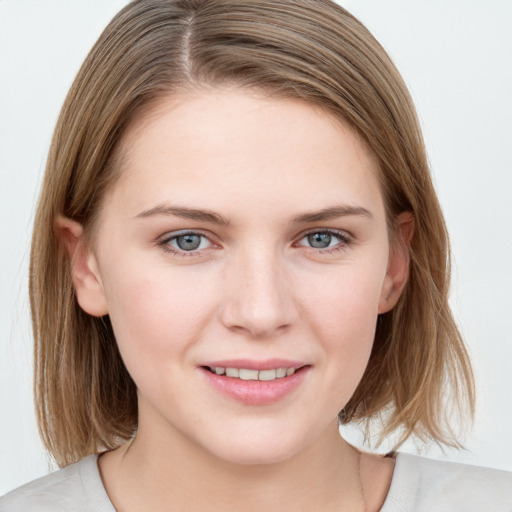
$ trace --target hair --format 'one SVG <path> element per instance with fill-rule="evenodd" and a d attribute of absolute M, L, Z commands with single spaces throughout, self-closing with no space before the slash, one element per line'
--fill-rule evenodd
<path fill-rule="evenodd" d="M 468 356 L 448 304 L 450 269 L 449 241 L 443 216 L 432 182 L 417 116 L 406 86 L 385 51 L 364 26 L 343 8 L 328 0 L 135 0 L 122 9 L 106 28 L 84 62 L 65 100 L 52 140 L 33 232 L 30 273 L 30 294 L 35 345 L 35 399 L 40 432 L 46 447 L 61 467 L 89 454 L 117 447 L 135 434 L 137 427 L 137 390 L 121 359 L 109 318 L 88 316 L 78 305 L 71 277 L 71 265 L 54 225 L 58 214 L 82 222 L 86 234 L 92 231 L 104 197 L 119 173 L 118 149 L 128 125 L 162 97 L 204 86 L 234 86 L 260 90 L 277 98 L 296 98 L 324 109 L 355 129 L 372 150 L 380 165 L 380 177 L 391 234 L 395 216 L 408 210 L 414 217 L 414 236 L 410 245 L 409 280 L 394 310 L 379 316 L 372 353 L 362 380 L 340 416 L 342 422 L 364 422 L 383 417 L 381 439 L 398 432 L 399 444 L 410 436 L 453 446 L 460 445 L 450 425 L 448 403 L 464 418 L 474 409 L 474 383 Z"/>

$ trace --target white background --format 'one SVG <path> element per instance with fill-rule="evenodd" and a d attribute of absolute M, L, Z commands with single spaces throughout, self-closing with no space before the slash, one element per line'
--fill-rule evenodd
<path fill-rule="evenodd" d="M 340 2 L 367 25 L 390 53 L 409 86 L 418 107 L 436 183 L 452 237 L 454 262 L 453 308 L 469 346 L 477 375 L 478 405 L 474 429 L 466 441 L 467 451 L 442 453 L 435 447 L 426 452 L 431 456 L 512 470 L 512 45 L 512 0 L 345 0 Z M 51 136 L 62 101 L 83 58 L 110 18 L 126 3 L 121 0 L 44 0 L 0 0 L 0 427 L 0 494 L 47 472 L 49 465 L 37 435 L 31 396 L 32 349 L 26 288 L 30 231 L 38 189 Z M 409 443 L 404 449 L 414 452 L 414 446 Z"/>

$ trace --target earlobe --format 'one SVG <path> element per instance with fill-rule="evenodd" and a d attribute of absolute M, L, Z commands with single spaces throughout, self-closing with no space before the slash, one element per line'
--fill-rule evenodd
<path fill-rule="evenodd" d="M 393 243 L 390 249 L 390 253 L 386 275 L 383 284 L 378 310 L 379 314 L 385 313 L 389 311 L 396 305 L 407 282 L 409 274 L 409 265 L 410 261 L 409 248 L 413 237 L 414 229 L 414 218 L 411 212 L 404 212 L 397 216 L 395 226 L 395 230 Z"/>
<path fill-rule="evenodd" d="M 66 217 L 59 215 L 55 220 L 55 227 L 60 241 L 70 260 L 72 278 L 78 302 L 82 309 L 90 315 L 99 317 L 108 314 L 108 308 L 97 264 L 96 258 L 89 246 L 85 243 L 83 233 L 83 226 L 79 223 Z"/>

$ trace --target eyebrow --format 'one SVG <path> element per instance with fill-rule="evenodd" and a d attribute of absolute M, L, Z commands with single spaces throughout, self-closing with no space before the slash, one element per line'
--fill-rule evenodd
<path fill-rule="evenodd" d="M 180 217 L 185 219 L 211 223 L 224 226 L 230 226 L 230 221 L 218 213 L 208 210 L 203 210 L 184 207 L 178 207 L 161 204 L 137 214 L 135 218 L 144 218 L 157 215 L 167 215 Z"/>
<path fill-rule="evenodd" d="M 341 205 L 326 208 L 321 210 L 303 213 L 294 217 L 290 222 L 297 224 L 323 221 L 348 216 L 361 216 L 373 219 L 372 213 L 368 210 L 362 207 L 358 206 Z"/>
<path fill-rule="evenodd" d="M 182 207 L 161 204 L 137 214 L 135 218 L 144 218 L 159 215 L 168 215 L 201 222 L 206 222 L 224 226 L 229 226 L 231 222 L 220 214 L 213 211 Z M 373 216 L 369 210 L 359 206 L 340 205 L 326 208 L 324 209 L 300 214 L 292 218 L 290 224 L 297 224 L 323 221 L 346 216 L 362 216 L 373 220 Z"/>

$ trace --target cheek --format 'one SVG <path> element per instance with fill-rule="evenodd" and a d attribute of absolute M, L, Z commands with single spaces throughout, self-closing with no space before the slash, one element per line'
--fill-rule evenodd
<path fill-rule="evenodd" d="M 104 285 L 109 310 L 109 314 L 120 350 L 127 366 L 139 366 L 145 362 L 159 362 L 167 354 L 178 355 L 199 338 L 211 314 L 213 294 L 207 287 L 207 280 L 195 278 L 185 272 L 174 272 L 156 265 L 131 265 L 126 261 L 107 270 L 108 279 Z M 171 365 L 174 359 L 167 359 Z"/>
<path fill-rule="evenodd" d="M 358 269 L 339 269 L 330 279 L 314 280 L 310 282 L 308 299 L 301 314 L 307 321 L 322 349 L 322 358 L 325 371 L 324 379 L 329 382 L 330 395 L 328 399 L 338 404 L 340 409 L 347 403 L 360 381 L 367 365 L 373 345 L 381 287 L 384 271 L 377 269 L 363 266 Z"/>
<path fill-rule="evenodd" d="M 344 336 L 350 332 L 373 332 L 374 325 L 378 312 L 378 307 L 385 271 L 381 267 L 360 265 L 349 268 L 348 266 L 337 269 L 332 273 L 310 279 L 300 295 L 308 298 L 304 308 L 304 313 L 310 315 L 318 328 L 330 333 L 332 337 Z"/>

